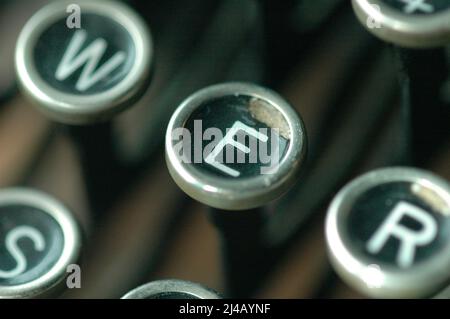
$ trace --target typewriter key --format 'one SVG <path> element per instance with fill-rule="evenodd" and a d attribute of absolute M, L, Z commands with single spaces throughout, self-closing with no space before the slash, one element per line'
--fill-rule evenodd
<path fill-rule="evenodd" d="M 405 143 L 408 147 L 410 152 L 404 162 L 405 165 L 423 166 L 437 148 L 447 141 L 450 116 L 448 105 L 445 100 L 444 87 L 448 74 L 449 67 L 445 48 L 450 42 L 450 5 L 449 1 L 433 0 L 353 0 L 353 6 L 357 16 L 367 30 L 382 39 L 395 44 L 394 51 L 398 66 L 405 126 Z"/>
<path fill-rule="evenodd" d="M 383 39 L 403 47 L 426 48 L 434 46 L 440 46 L 450 42 L 450 2 L 443 0 L 353 0 L 352 3 L 355 11 L 362 24 L 371 32 Z"/>
<path fill-rule="evenodd" d="M 240 210 L 259 207 L 280 196 L 296 181 L 306 150 L 306 138 L 304 126 L 297 114 L 280 96 L 269 90 L 255 85 L 243 83 L 227 83 L 209 87 L 199 91 L 185 100 L 174 113 L 169 123 L 166 135 L 166 156 L 169 172 L 180 188 L 196 200 L 213 207 L 229 210 Z"/>
<path fill-rule="evenodd" d="M 193 198 L 207 205 L 214 207 L 211 212 L 211 219 L 219 231 L 223 242 L 227 294 L 236 297 L 248 297 L 257 284 L 264 271 L 262 266 L 255 271 L 255 265 L 265 261 L 267 255 L 262 243 L 262 231 L 266 216 L 256 207 L 261 207 L 283 194 L 296 181 L 305 156 L 307 143 L 305 131 L 302 121 L 288 103 L 276 93 L 256 85 L 244 83 L 226 83 L 209 87 L 199 91 L 185 100 L 175 112 L 169 123 L 166 136 L 166 161 L 171 175 L 180 188 Z M 229 212 L 237 210 L 241 212 Z"/>
<path fill-rule="evenodd" d="M 16 49 L 16 71 L 23 90 L 45 114 L 59 122 L 71 124 L 84 124 L 106 120 L 131 104 L 142 92 L 149 80 L 153 51 L 149 32 L 140 17 L 124 5 L 113 1 L 76 1 L 80 16 L 77 24 L 77 16 L 68 9 L 73 5 L 73 1 L 58 1 L 45 6 L 30 18 L 20 34 Z"/>
<path fill-rule="evenodd" d="M 352 286 L 369 296 L 383 298 L 413 298 L 428 297 L 443 289 L 450 279 L 449 269 L 450 265 L 450 184 L 433 174 L 417 169 L 400 167 L 375 170 L 356 179 L 343 188 L 336 196 L 329 207 L 326 223 L 326 237 L 329 254 L 337 272 Z"/>
<path fill-rule="evenodd" d="M 114 141 L 111 122 L 105 122 L 124 109 L 132 106 L 147 88 L 150 80 L 153 51 L 150 34 L 143 20 L 124 4 L 113 1 L 58 1 L 50 3 L 32 16 L 24 27 L 19 37 L 16 48 L 16 72 L 23 91 L 36 104 L 39 109 L 57 122 L 85 126 L 69 126 L 65 127 L 79 151 L 91 204 L 91 209 L 97 214 L 107 210 L 109 200 L 115 196 L 111 186 L 122 184 L 122 179 L 128 173 L 119 160 Z"/>
<path fill-rule="evenodd" d="M 221 297 L 215 292 L 198 284 L 186 281 L 178 280 L 161 280 L 159 281 L 155 281 L 141 286 L 127 293 L 122 299 L 220 299 Z"/>
<path fill-rule="evenodd" d="M 0 298 L 27 298 L 55 296 L 64 286 L 68 266 L 77 262 L 80 251 L 80 235 L 78 226 L 72 215 L 61 203 L 45 194 L 29 189 L 18 188 L 14 189 L 7 189 L 0 191 Z"/>

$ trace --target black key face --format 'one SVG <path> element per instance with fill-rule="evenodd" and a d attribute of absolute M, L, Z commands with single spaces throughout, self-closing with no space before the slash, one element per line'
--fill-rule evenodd
<path fill-rule="evenodd" d="M 14 286 L 24 284 L 37 279 L 46 274 L 58 261 L 62 254 L 65 242 L 64 239 L 63 231 L 57 221 L 48 214 L 34 207 L 19 205 L 12 205 L 0 207 L 0 286 Z"/>
<path fill-rule="evenodd" d="M 446 0 L 381 0 L 386 4 L 402 12 L 407 14 L 418 15 L 424 15 L 438 13 L 446 10 L 450 8 L 450 1 Z"/>
<path fill-rule="evenodd" d="M 33 54 L 37 71 L 43 80 L 54 88 L 65 93 L 84 95 L 102 93 L 114 87 L 126 78 L 135 63 L 136 49 L 132 38 L 125 28 L 113 20 L 97 14 L 86 13 L 81 15 L 81 28 L 68 28 L 67 23 L 67 17 L 65 16 L 47 28 L 37 40 Z"/>
<path fill-rule="evenodd" d="M 263 115 L 258 116 L 258 110 L 269 106 L 257 98 L 245 95 L 234 95 L 221 97 L 207 102 L 200 106 L 191 116 L 186 123 L 185 128 L 191 133 L 191 145 L 183 144 L 185 148 L 189 146 L 191 151 L 188 157 L 198 170 L 212 175 L 230 179 L 255 177 L 270 171 L 270 167 L 275 167 L 282 159 L 289 145 L 288 135 L 283 134 L 286 128 L 267 125 Z"/>
<path fill-rule="evenodd" d="M 390 182 L 372 188 L 360 195 L 350 210 L 345 227 L 349 241 L 354 249 L 374 261 L 403 268 L 409 268 L 439 253 L 446 246 L 450 239 L 450 221 L 446 214 L 448 208 L 439 201 L 440 196 L 429 189 L 414 183 L 404 182 Z"/>

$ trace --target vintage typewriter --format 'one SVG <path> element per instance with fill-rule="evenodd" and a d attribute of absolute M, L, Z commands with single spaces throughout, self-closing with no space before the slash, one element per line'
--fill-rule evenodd
<path fill-rule="evenodd" d="M 449 0 L 250 0 L 82 1 L 14 0 L 0 3 L 0 298 L 201 299 L 228 298 L 446 298 L 450 277 L 450 5 Z"/>

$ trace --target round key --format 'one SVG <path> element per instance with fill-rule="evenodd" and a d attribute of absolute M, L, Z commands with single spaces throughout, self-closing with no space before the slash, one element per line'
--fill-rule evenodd
<path fill-rule="evenodd" d="M 339 192 L 330 205 L 326 222 L 326 232 L 327 246 L 332 263 L 337 271 L 350 285 L 369 296 L 383 298 L 410 298 L 429 297 L 444 288 L 450 278 L 450 185 L 444 180 L 423 170 L 399 167 L 375 170 L 352 181 Z"/>
<path fill-rule="evenodd" d="M 53 198 L 34 190 L 23 188 L 0 190 L 0 298 L 27 298 L 52 296 L 63 288 L 68 266 L 77 263 L 80 251 L 80 234 L 78 226 L 71 214 L 62 204 Z"/>
<path fill-rule="evenodd" d="M 44 7 L 32 16 L 22 30 L 17 43 L 15 60 L 17 76 L 23 90 L 44 113 L 57 121 L 70 124 L 83 124 L 106 120 L 132 104 L 144 92 L 150 79 L 150 72 L 153 55 L 152 41 L 148 29 L 140 17 L 125 5 L 114 1 L 77 1 L 75 5 L 70 1 L 55 1 Z"/>
<path fill-rule="evenodd" d="M 352 0 L 354 11 L 365 28 L 376 36 L 393 44 L 396 67 L 398 74 L 402 100 L 403 144 L 407 147 L 402 163 L 404 165 L 413 165 L 419 167 L 425 167 L 429 159 L 433 157 L 435 152 L 442 147 L 447 139 L 449 113 L 444 96 L 444 85 L 448 75 L 448 60 L 445 48 L 450 41 L 450 3 L 445 0 Z"/>
<path fill-rule="evenodd" d="M 446 45 L 450 40 L 450 2 L 443 0 L 352 0 L 353 7 L 361 23 L 371 32 L 382 39 L 405 47 L 415 47 L 419 48 Z"/>
<path fill-rule="evenodd" d="M 122 299 L 220 299 L 221 297 L 217 293 L 210 289 L 195 283 L 179 280 L 161 280 L 159 281 L 155 281 L 141 286 L 127 293 Z"/>
<path fill-rule="evenodd" d="M 242 210 L 261 206 L 283 194 L 296 180 L 306 152 L 306 136 L 304 126 L 298 115 L 286 101 L 276 93 L 256 85 L 245 83 L 226 83 L 208 87 L 197 92 L 185 100 L 174 113 L 169 123 L 166 135 L 166 160 L 171 175 L 182 190 L 198 201 L 213 207 L 229 210 Z"/>

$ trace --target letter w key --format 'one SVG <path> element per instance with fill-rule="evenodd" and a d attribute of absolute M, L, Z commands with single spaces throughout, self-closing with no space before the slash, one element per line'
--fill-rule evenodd
<path fill-rule="evenodd" d="M 107 61 L 96 70 L 97 67 L 107 48 L 107 43 L 103 38 L 98 38 L 82 51 L 80 51 L 87 37 L 87 32 L 84 30 L 77 30 L 72 38 L 66 51 L 55 73 L 56 80 L 63 81 L 66 79 L 78 69 L 84 65 L 82 72 L 76 84 L 76 89 L 81 92 L 83 92 L 87 90 L 99 81 L 106 77 L 126 60 L 126 53 L 122 51 L 117 52 Z"/>

